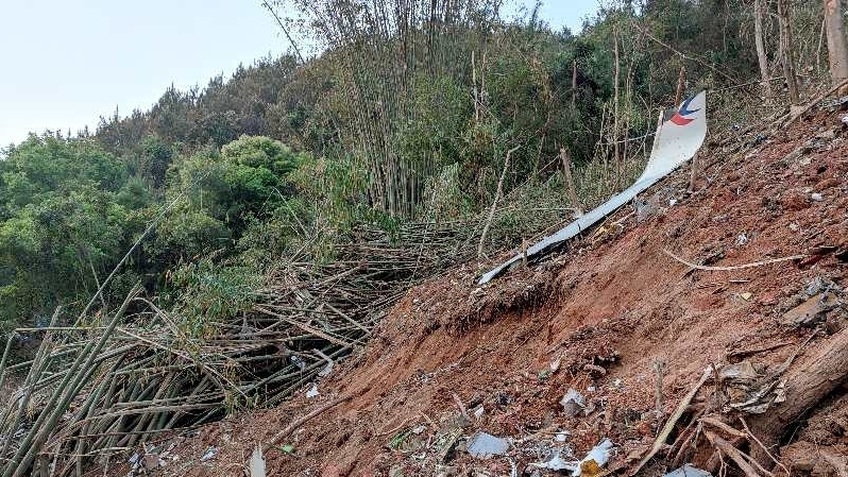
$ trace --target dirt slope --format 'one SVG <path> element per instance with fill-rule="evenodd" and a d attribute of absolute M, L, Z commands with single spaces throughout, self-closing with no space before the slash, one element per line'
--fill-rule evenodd
<path fill-rule="evenodd" d="M 318 387 L 320 396 L 307 400 L 303 392 L 277 409 L 233 417 L 188 436 L 167 437 L 154 451 L 166 465 L 151 472 L 155 475 L 241 476 L 254 444 L 267 441 L 291 422 L 343 395 L 351 399 L 321 413 L 282 440 L 268 451 L 268 475 L 509 475 L 514 467 L 520 475 L 530 463 L 544 461 L 552 449 L 570 448 L 578 458 L 605 436 L 617 445 L 610 469 L 622 471 L 650 446 L 662 421 L 656 418 L 657 366 L 662 370 L 663 412 L 668 416 L 709 365 L 727 363 L 727 353 L 781 344 L 773 350 L 752 354 L 751 361 L 761 369 L 773 369 L 796 350 L 813 332 L 808 328 L 793 328 L 780 323 L 781 314 L 799 303 L 807 286 L 830 282 L 845 287 L 848 216 L 848 140 L 836 114 L 824 114 L 769 138 L 752 132 L 724 146 L 714 145 L 703 156 L 707 167 L 698 194 L 686 195 L 687 170 L 651 189 L 647 218 L 626 207 L 565 251 L 540 264 L 514 271 L 480 289 L 473 280 L 485 266 L 467 265 L 410 291 L 381 325 L 370 345 L 340 365 Z M 807 460 L 815 452 L 799 448 L 807 445 L 848 456 L 848 405 L 836 395 L 798 433 L 800 440 L 785 450 L 785 455 Z M 509 456 L 477 461 L 463 450 L 467 438 L 479 430 L 514 440 Z M 694 271 L 664 251 L 693 262 L 730 266 L 801 254 L 804 259 L 732 271 Z M 800 361 L 846 323 L 843 314 L 831 312 L 818 335 L 801 352 Z M 567 417 L 559 401 L 570 387 L 585 395 L 589 409 L 578 417 Z M 816 463 L 798 469 L 823 475 L 834 470 Z M 694 405 L 710 406 L 709 383 Z M 710 454 L 691 456 L 703 466 Z M 210 447 L 215 447 L 213 458 L 200 460 Z M 648 472 L 657 474 L 665 469 L 656 463 Z M 127 475 L 125 463 L 113 475 Z"/>

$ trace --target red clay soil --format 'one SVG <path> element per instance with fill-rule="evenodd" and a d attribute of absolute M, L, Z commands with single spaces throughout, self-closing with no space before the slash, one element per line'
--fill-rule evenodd
<path fill-rule="evenodd" d="M 706 171 L 696 194 L 687 194 L 688 170 L 681 171 L 649 191 L 650 215 L 639 223 L 630 208 L 624 208 L 579 241 L 541 263 L 515 270 L 480 288 L 474 279 L 491 264 L 471 264 L 410 290 L 380 326 L 368 346 L 337 366 L 330 377 L 318 384 L 320 396 L 307 400 L 304 391 L 276 409 L 235 416 L 160 444 L 170 449 L 153 475 L 241 476 L 255 444 L 265 443 L 293 421 L 342 396 L 350 399 L 315 416 L 266 452 L 268 476 L 471 475 L 522 475 L 529 463 L 544 461 L 551 449 L 568 447 L 578 458 L 605 437 L 617 445 L 609 469 L 623 474 L 651 446 L 661 425 L 709 366 L 727 364 L 729 353 L 783 344 L 773 350 L 752 353 L 750 359 L 760 370 L 772 370 L 800 348 L 814 330 L 784 326 L 778 318 L 799 303 L 807 286 L 817 280 L 845 287 L 848 232 L 848 135 L 836 114 L 824 114 L 767 138 L 750 133 L 724 146 L 714 145 L 703 156 Z M 841 459 L 848 450 L 848 407 L 845 396 L 834 396 L 801 429 L 783 454 L 795 472 L 835 475 L 835 468 L 812 456 L 822 448 Z M 479 430 L 513 440 L 508 456 L 474 460 L 464 449 L 467 438 Z M 729 271 L 694 270 L 668 255 L 666 250 L 690 262 L 725 267 L 803 254 L 804 259 Z M 832 314 L 800 355 L 799 362 L 845 324 L 844 315 Z M 570 387 L 586 395 L 587 415 L 568 417 L 559 402 Z M 693 405 L 709 406 L 714 386 L 708 381 Z M 658 367 L 662 369 L 662 419 L 656 414 Z M 662 458 L 645 470 L 649 476 L 665 471 Z M 127 475 L 126 464 L 109 473 Z M 709 453 L 692 457 L 702 466 Z M 201 462 L 210 446 L 217 454 Z M 567 431 L 564 443 L 555 435 Z"/>

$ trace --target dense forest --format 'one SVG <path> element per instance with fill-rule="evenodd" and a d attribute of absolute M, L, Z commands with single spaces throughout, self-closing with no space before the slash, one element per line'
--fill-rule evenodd
<path fill-rule="evenodd" d="M 569 216 L 564 190 L 561 151 L 567 154 L 582 205 L 589 205 L 627 184 L 642 166 L 657 110 L 680 99 L 679 78 L 686 94 L 705 88 L 729 92 L 714 99 L 717 107 L 772 95 L 772 102 L 792 93 L 783 73 L 787 62 L 802 85 L 812 85 L 827 72 L 827 54 L 822 52 L 821 6 L 803 2 L 765 2 L 765 21 L 751 21 L 761 4 L 734 0 L 653 0 L 606 5 L 578 36 L 567 30 L 553 31 L 531 10 L 518 20 L 504 20 L 498 1 L 479 0 L 431 7 L 425 2 L 399 3 L 394 11 L 355 2 L 300 2 L 266 5 L 272 13 L 298 11 L 299 23 L 277 17 L 288 35 L 292 27 L 320 46 L 320 53 L 305 60 L 300 53 L 262 60 L 186 92 L 170 88 L 150 110 L 103 118 L 94 133 L 36 135 L 6 150 L 0 168 L 0 323 L 4 329 L 45 324 L 60 304 L 66 317 L 80 311 L 121 260 L 126 258 L 92 306 L 109 309 L 138 281 L 160 302 L 193 322 L 235 313 L 250 300 L 250 291 L 283 256 L 307 244 L 321 260 L 332 260 L 332 245 L 360 223 L 377 226 L 390 233 L 402 223 L 458 221 L 479 231 L 480 214 L 502 189 L 503 201 L 481 252 L 512 246 L 528 234 Z M 788 63 L 781 49 L 784 15 L 795 32 Z M 765 70 L 759 70 L 756 43 L 767 53 Z M 761 42 L 755 42 L 755 23 L 763 30 Z M 157 226 L 140 237 L 154 220 Z"/>

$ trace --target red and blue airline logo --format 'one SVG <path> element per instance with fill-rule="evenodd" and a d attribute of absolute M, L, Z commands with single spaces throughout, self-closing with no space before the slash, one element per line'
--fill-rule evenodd
<path fill-rule="evenodd" d="M 685 126 L 694 121 L 694 119 L 688 117 L 701 110 L 699 109 L 690 110 L 689 107 L 690 104 L 694 98 L 693 97 L 686 100 L 678 111 L 674 114 L 670 120 L 673 123 L 679 126 Z"/>

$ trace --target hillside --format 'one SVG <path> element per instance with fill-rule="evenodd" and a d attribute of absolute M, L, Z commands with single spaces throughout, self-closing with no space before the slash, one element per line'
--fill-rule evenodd
<path fill-rule="evenodd" d="M 257 442 L 266 445 L 269 475 L 538 475 L 528 464 L 547 460 L 553 450 L 562 449 L 579 459 L 604 437 L 616 444 L 609 470 L 622 475 L 646 453 L 662 425 L 709 366 L 724 370 L 729 363 L 750 363 L 759 377 L 776 371 L 788 357 L 796 357 L 782 377 L 811 363 L 825 346 L 845 339 L 848 317 L 843 301 L 847 267 L 848 145 L 845 128 L 836 112 L 822 112 L 785 130 L 755 130 L 714 140 L 705 152 L 705 177 L 696 193 L 687 195 L 688 170 L 682 170 L 647 192 L 654 211 L 641 222 L 627 206 L 552 258 L 508 274 L 479 289 L 474 281 L 485 264 L 468 263 L 410 290 L 381 323 L 367 347 L 335 366 L 330 377 L 318 381 L 318 397 L 306 398 L 307 385 L 277 409 L 236 416 L 190 433 L 165 437 L 152 444 L 148 453 L 165 464 L 151 475 L 238 475 Z M 743 432 L 742 419 L 756 429 L 782 408 L 775 402 L 762 416 L 730 409 L 727 404 L 739 401 L 739 385 L 723 370 L 724 380 L 708 379 L 680 420 L 659 458 L 650 462 L 645 475 L 657 475 L 686 461 L 712 472 L 726 471 L 703 431 L 722 434 L 746 452 L 754 452 L 756 444 L 710 425 L 711 418 Z M 840 475 L 848 452 L 848 407 L 844 384 L 805 414 L 771 450 L 794 475 Z M 826 289 L 841 301 L 802 325 L 786 324 L 787 311 Z M 507 455 L 478 461 L 463 449 L 477 430 L 510 439 Z M 571 417 L 559 402 L 571 387 L 586 396 L 586 411 Z M 662 367 L 662 417 L 656 416 L 657 365 Z M 665 252 L 708 267 L 694 270 Z M 768 264 L 763 261 L 796 255 L 804 258 Z M 832 378 L 845 381 L 845 370 L 836 369 Z M 793 391 L 790 378 L 785 397 L 791 402 Z M 213 458 L 200 458 L 214 447 Z M 692 440 L 694 426 L 702 429 Z"/>
<path fill-rule="evenodd" d="M 848 49 L 841 3 L 780 0 L 617 0 L 603 3 L 580 31 L 554 30 L 539 17 L 539 5 L 512 17 L 501 0 L 276 0 L 262 3 L 285 34 L 305 35 L 316 51 L 263 60 L 187 92 L 169 88 L 149 110 L 104 118 L 95 132 L 37 134 L 0 152 L 0 410 L 0 477 L 110 475 L 238 475 L 260 441 L 272 475 L 538 475 L 541 463 L 580 460 L 594 445 L 614 446 L 608 466 L 600 454 L 575 470 L 585 477 L 659 475 L 688 461 L 718 477 L 844 476 L 846 333 L 846 109 Z M 547 257 L 516 258 L 520 267 L 481 287 L 480 275 L 563 226 L 578 217 L 577 237 Z M 663 180 L 586 231 L 592 209 L 623 190 L 635 191 Z M 664 175 L 698 149 L 709 126 L 696 166 Z M 471 456 L 485 442 L 496 448 L 490 460 Z"/>

